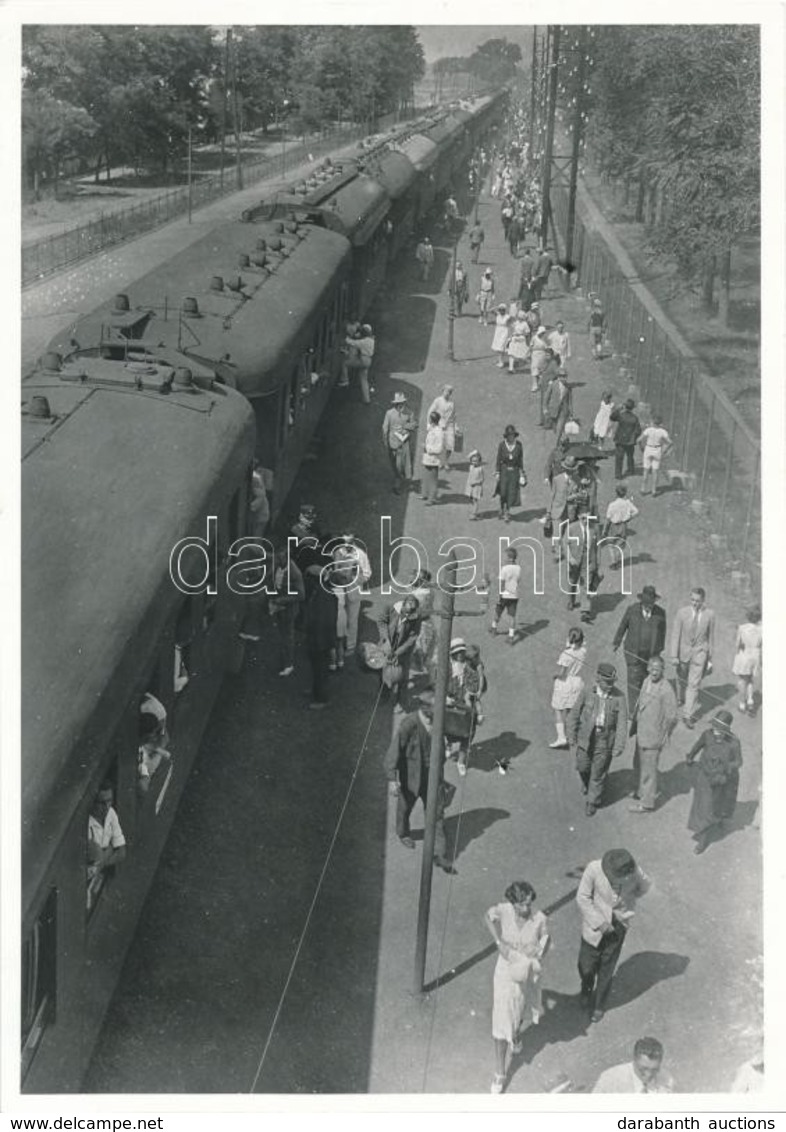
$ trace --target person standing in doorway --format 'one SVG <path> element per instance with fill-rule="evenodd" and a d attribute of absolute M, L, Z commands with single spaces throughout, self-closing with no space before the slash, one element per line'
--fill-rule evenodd
<path fill-rule="evenodd" d="M 677 667 L 678 696 L 683 712 L 683 721 L 688 728 L 693 728 L 700 684 L 705 674 L 712 671 L 712 658 L 714 654 L 715 614 L 705 603 L 706 595 L 704 588 L 699 586 L 691 591 L 689 606 L 682 607 L 677 613 L 672 633 L 671 648 L 672 657 Z"/>
<path fill-rule="evenodd" d="M 576 899 L 582 921 L 582 935 L 579 952 L 578 967 L 581 983 L 580 1004 L 589 1011 L 591 1023 L 600 1022 L 604 1016 L 606 1000 L 638 897 L 648 890 L 650 882 L 627 849 L 609 849 L 601 859 L 592 860 L 586 867 L 579 884 Z"/>

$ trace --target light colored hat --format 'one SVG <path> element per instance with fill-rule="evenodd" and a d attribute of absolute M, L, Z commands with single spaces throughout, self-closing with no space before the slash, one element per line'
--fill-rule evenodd
<path fill-rule="evenodd" d="M 466 650 L 466 643 L 464 639 L 460 637 L 454 637 L 450 643 L 450 654 Z"/>
<path fill-rule="evenodd" d="M 406 403 L 407 399 L 405 394 L 399 391 L 394 394 L 392 401 L 394 405 Z"/>

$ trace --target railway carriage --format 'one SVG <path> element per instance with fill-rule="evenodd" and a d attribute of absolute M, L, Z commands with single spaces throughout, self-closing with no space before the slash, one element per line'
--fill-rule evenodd
<path fill-rule="evenodd" d="M 77 1090 L 223 675 L 237 661 L 239 601 L 222 582 L 230 542 L 243 535 L 254 443 L 253 416 L 245 397 L 212 381 L 206 370 L 190 374 L 164 365 L 125 365 L 99 358 L 63 365 L 52 355 L 43 369 L 23 384 L 22 513 L 22 1088 L 29 1093 Z M 179 539 L 192 535 L 205 539 L 208 515 L 215 516 L 215 594 L 180 592 L 169 575 L 169 554 Z M 93 799 L 108 781 L 126 844 L 126 859 L 113 869 L 92 873 L 88 860 L 88 826 Z M 147 692 L 167 708 L 170 759 L 156 771 L 145 794 L 139 788 L 139 708 Z M 204 569 L 201 553 L 183 556 L 183 576 L 197 581 Z"/>

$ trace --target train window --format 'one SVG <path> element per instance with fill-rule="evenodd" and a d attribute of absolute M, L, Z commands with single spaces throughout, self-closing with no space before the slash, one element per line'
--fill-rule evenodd
<path fill-rule="evenodd" d="M 47 1026 L 54 1021 L 56 998 L 56 961 L 57 891 L 52 889 L 30 933 L 22 943 L 21 1002 L 21 1030 L 22 1076 L 26 1074 Z"/>
<path fill-rule="evenodd" d="M 118 814 L 113 805 L 116 795 L 117 765 L 112 776 L 105 778 L 93 799 L 88 816 L 86 856 L 86 901 L 88 917 L 93 914 L 103 891 L 114 876 L 115 868 L 125 858 L 126 844 Z"/>
<path fill-rule="evenodd" d="M 292 370 L 290 377 L 289 386 L 288 427 L 294 426 L 297 414 L 298 392 L 300 377 L 300 364 Z"/>

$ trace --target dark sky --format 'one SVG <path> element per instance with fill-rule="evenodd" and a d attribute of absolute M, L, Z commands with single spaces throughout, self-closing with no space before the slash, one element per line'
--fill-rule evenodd
<path fill-rule="evenodd" d="M 428 64 L 442 56 L 458 56 L 469 55 L 481 43 L 492 38 L 505 38 L 520 45 L 524 57 L 531 46 L 531 27 L 526 25 L 501 26 L 483 25 L 429 25 L 416 27 Z"/>

